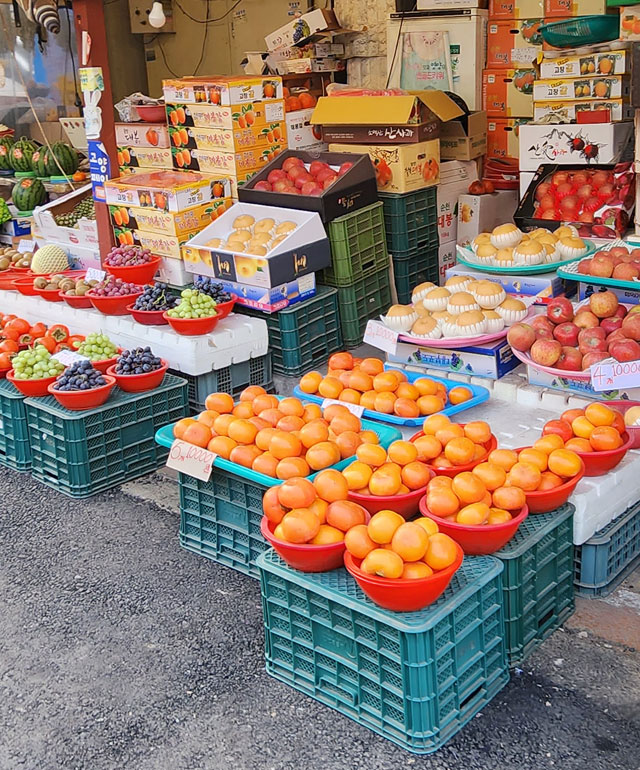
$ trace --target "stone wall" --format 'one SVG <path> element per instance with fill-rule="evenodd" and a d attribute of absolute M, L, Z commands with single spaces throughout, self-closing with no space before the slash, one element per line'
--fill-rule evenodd
<path fill-rule="evenodd" d="M 335 0 L 334 9 L 342 27 L 360 32 L 346 46 L 348 80 L 349 84 L 364 87 L 381 88 L 385 86 L 387 77 L 386 56 L 387 17 L 395 10 L 395 0 Z"/>

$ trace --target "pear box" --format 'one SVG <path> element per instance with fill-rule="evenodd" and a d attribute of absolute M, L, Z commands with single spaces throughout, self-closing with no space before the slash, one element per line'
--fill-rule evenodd
<path fill-rule="evenodd" d="M 264 288 L 269 288 L 288 283 L 329 266 L 331 259 L 330 244 L 319 214 L 298 209 L 289 209 L 239 202 L 190 240 L 183 248 L 183 256 L 187 270 L 194 273 Z M 282 230 L 284 237 L 264 254 L 252 254 L 227 248 L 226 244 L 234 230 L 234 222 L 240 217 L 251 217 L 254 223 L 247 228 L 263 220 L 275 220 L 271 233 L 278 239 L 278 227 Z M 286 226 L 287 232 L 279 226 Z"/>

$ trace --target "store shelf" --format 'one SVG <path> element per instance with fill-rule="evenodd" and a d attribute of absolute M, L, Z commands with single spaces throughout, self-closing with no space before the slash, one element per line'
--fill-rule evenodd
<path fill-rule="evenodd" d="M 193 375 L 199 375 L 245 361 L 250 358 L 267 354 L 269 345 L 267 325 L 264 320 L 234 313 L 219 322 L 214 331 L 209 334 L 193 337 L 179 335 L 168 326 L 147 326 L 139 324 L 130 316 L 107 316 L 93 309 L 73 309 L 65 303 L 53 303 L 38 297 L 28 297 L 12 291 L 0 290 L 0 307 L 4 313 L 12 313 L 25 318 L 31 322 L 63 323 L 75 334 L 87 334 L 93 332 L 103 331 L 122 347 L 150 346 L 155 354 L 167 360 L 171 369 Z"/>

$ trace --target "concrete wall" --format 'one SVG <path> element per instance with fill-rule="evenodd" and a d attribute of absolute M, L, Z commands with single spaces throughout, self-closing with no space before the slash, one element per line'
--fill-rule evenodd
<path fill-rule="evenodd" d="M 386 54 L 386 28 L 388 15 L 395 10 L 395 0 L 335 0 L 334 9 L 342 27 L 360 32 L 347 46 L 347 54 L 349 58 L 347 66 L 349 84 L 365 87 L 381 88 L 385 86 L 387 77 Z"/>

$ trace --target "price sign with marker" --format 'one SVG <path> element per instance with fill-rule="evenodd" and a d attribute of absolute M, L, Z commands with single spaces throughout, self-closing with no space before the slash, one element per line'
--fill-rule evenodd
<path fill-rule="evenodd" d="M 366 343 L 371 345 L 392 355 L 396 353 L 398 341 L 398 333 L 390 329 L 380 322 L 373 320 L 369 320 L 367 324 L 363 340 Z"/>
<path fill-rule="evenodd" d="M 208 481 L 210 477 L 214 461 L 217 456 L 215 453 L 189 443 L 179 439 L 175 439 L 169 451 L 169 455 L 166 463 L 166 467 L 171 468 L 185 474 L 204 481 Z"/>
<path fill-rule="evenodd" d="M 590 367 L 591 379 L 591 383 L 594 390 L 599 392 L 619 389 L 640 387 L 640 361 L 619 362 L 612 359 L 607 359 Z"/>

